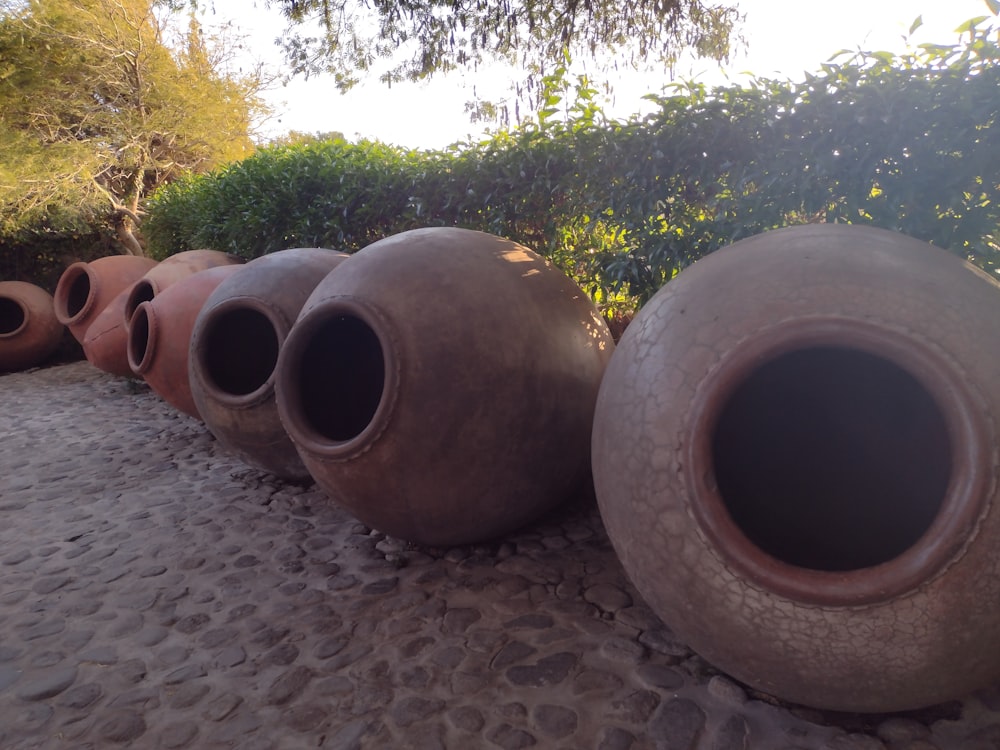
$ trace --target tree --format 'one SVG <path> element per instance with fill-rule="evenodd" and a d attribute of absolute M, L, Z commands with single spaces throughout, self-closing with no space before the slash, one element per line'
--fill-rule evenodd
<path fill-rule="evenodd" d="M 603 305 L 628 308 L 640 304 L 697 259 L 739 239 L 779 227 L 809 222 L 870 223 L 942 246 L 994 274 L 1000 271 L 1000 27 L 982 16 L 962 25 L 969 37 L 956 45 L 923 45 L 899 56 L 877 51 L 834 59 L 800 82 L 755 78 L 743 86 L 708 87 L 695 82 L 673 84 L 650 114 L 618 122 L 599 114 L 587 88 L 578 88 L 564 119 L 540 111 L 537 123 L 442 151 L 413 151 L 371 142 L 305 141 L 263 149 L 226 169 L 177 181 L 158 193 L 150 205 L 149 240 L 161 254 L 208 245 L 253 257 L 291 246 L 328 246 L 353 252 L 380 237 L 422 226 L 464 226 L 504 236 L 532 247 L 560 265 Z M 569 83 L 558 89 L 572 99 Z"/>
<path fill-rule="evenodd" d="M 222 71 L 225 52 L 204 36 L 194 17 L 173 48 L 168 45 L 168 13 L 151 0 L 0 0 L 0 236 L 70 232 L 100 224 L 110 227 L 127 253 L 143 254 L 141 235 L 135 231 L 141 220 L 143 200 L 153 189 L 183 172 L 207 170 L 219 164 L 248 155 L 253 147 L 250 136 L 255 117 L 265 110 L 258 95 L 266 81 L 257 71 L 238 77 Z"/>
<path fill-rule="evenodd" d="M 392 58 L 392 66 L 382 76 L 383 81 L 417 80 L 459 68 L 472 68 L 489 61 L 504 61 L 527 71 L 526 87 L 533 91 L 536 78 L 568 57 L 579 61 L 592 60 L 604 65 L 630 64 L 635 66 L 672 64 L 681 50 L 691 50 L 700 56 L 722 60 L 728 58 L 739 16 L 736 8 L 710 5 L 703 0 L 411 0 L 374 0 L 362 3 L 355 0 L 268 0 L 269 5 L 280 7 L 292 27 L 283 39 L 289 65 L 297 73 L 331 72 L 343 90 L 349 88 L 380 59 Z M 297 32 L 318 23 L 319 36 Z"/>

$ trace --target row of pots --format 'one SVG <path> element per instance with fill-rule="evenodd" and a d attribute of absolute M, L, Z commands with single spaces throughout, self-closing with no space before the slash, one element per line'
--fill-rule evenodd
<path fill-rule="evenodd" d="M 1000 653 L 989 647 L 1000 622 L 1000 510 L 996 509 L 1000 466 L 994 415 L 1000 412 L 1000 357 L 986 345 L 1000 316 L 1000 284 L 953 256 L 900 234 L 864 227 L 821 225 L 778 230 L 742 241 L 701 260 L 653 297 L 615 346 L 601 317 L 575 284 L 533 252 L 504 239 L 460 229 L 416 229 L 376 242 L 352 256 L 314 249 L 278 252 L 224 273 L 181 335 L 168 383 L 189 389 L 194 409 L 217 437 L 251 463 L 286 477 L 309 476 L 361 520 L 392 535 L 432 546 L 494 538 L 536 518 L 588 482 L 591 470 L 602 516 L 624 568 L 650 606 L 683 640 L 735 678 L 789 700 L 838 711 L 908 710 L 960 696 L 1000 677 Z M 137 373 L 149 345 L 167 328 L 159 297 L 130 326 L 127 351 Z M 142 374 L 169 400 L 176 398 L 152 378 L 152 368 Z"/>
<path fill-rule="evenodd" d="M 430 545 L 462 544 L 496 537 L 532 520 L 579 489 L 589 478 L 589 436 L 597 390 L 613 346 L 609 331 L 591 302 L 569 278 L 532 251 L 502 238 L 468 230 L 439 228 L 406 232 L 373 244 L 352 256 L 326 249 L 297 247 L 238 265 L 225 264 L 162 283 L 164 267 L 229 257 L 207 251 L 172 256 L 129 284 L 109 282 L 98 262 L 69 267 L 57 287 L 56 306 L 81 342 L 89 361 L 108 372 L 141 376 L 155 392 L 181 411 L 203 420 L 218 440 L 250 464 L 291 480 L 311 477 L 362 520 L 395 536 Z M 121 279 L 126 262 L 142 270 L 133 258 L 102 259 Z M 100 299 L 118 293 L 99 311 Z"/>
<path fill-rule="evenodd" d="M 0 286 L 0 372 L 9 372 L 27 369 L 43 362 L 57 350 L 63 338 L 64 326 L 56 317 L 52 295 L 39 286 L 27 282 L 15 281 L 1 281 Z"/>
<path fill-rule="evenodd" d="M 195 250 L 176 254 L 159 263 L 149 258 L 124 255 L 104 257 L 88 263 L 81 262 L 70 265 L 60 277 L 54 296 L 55 311 L 58 318 L 81 344 L 86 358 L 98 368 L 120 376 L 134 375 L 128 343 L 130 324 L 145 303 L 149 302 L 175 284 L 205 270 L 237 266 L 243 263 L 242 258 L 213 250 Z"/>

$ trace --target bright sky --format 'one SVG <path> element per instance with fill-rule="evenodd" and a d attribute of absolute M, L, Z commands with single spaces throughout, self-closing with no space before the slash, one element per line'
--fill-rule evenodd
<path fill-rule="evenodd" d="M 804 71 L 815 71 L 838 49 L 902 50 L 909 27 L 919 15 L 924 25 L 913 34 L 912 43 L 951 43 L 957 39 L 954 29 L 969 18 L 989 14 L 984 0 L 840 0 L 836 3 L 805 2 L 801 0 L 736 0 L 746 18 L 742 31 L 748 46 L 723 72 L 706 60 L 676 71 L 681 78 L 695 77 L 713 85 L 746 70 L 764 76 L 798 79 Z M 502 96 L 505 74 L 452 75 L 421 84 L 394 85 L 391 89 L 375 81 L 360 84 L 341 96 L 328 78 L 320 77 L 294 81 L 267 94 L 278 115 L 264 127 L 265 137 L 293 130 L 309 133 L 339 131 L 350 139 L 364 137 L 413 148 L 440 148 L 469 136 L 480 136 L 485 126 L 470 123 L 463 104 L 472 98 L 473 83 L 485 97 Z M 285 25 L 277 10 L 250 7 L 246 0 L 214 0 L 215 14 L 205 19 L 209 25 L 231 19 L 244 32 L 256 58 L 278 65 L 282 59 L 273 42 Z M 615 85 L 615 100 L 604 110 L 621 118 L 643 109 L 642 94 L 659 91 L 667 74 L 660 76 L 632 76 Z"/>

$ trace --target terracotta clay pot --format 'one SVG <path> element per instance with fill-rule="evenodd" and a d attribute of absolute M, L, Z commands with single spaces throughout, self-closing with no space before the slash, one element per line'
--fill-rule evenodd
<path fill-rule="evenodd" d="M 177 409 L 197 418 L 200 417 L 192 396 L 188 378 L 188 363 L 191 333 L 200 310 L 210 295 L 224 280 L 242 269 L 241 265 L 227 265 L 198 272 L 172 284 L 152 300 L 140 303 L 135 312 L 129 329 L 127 350 L 129 363 L 134 374 L 143 378 L 154 392 Z"/>
<path fill-rule="evenodd" d="M 99 258 L 88 263 L 80 262 L 68 266 L 59 279 L 54 297 L 55 312 L 59 322 L 67 326 L 74 337 L 82 344 L 88 327 L 113 299 L 157 264 L 154 260 L 137 256 L 122 255 Z"/>
<path fill-rule="evenodd" d="M 88 361 L 97 368 L 109 373 L 121 376 L 129 376 L 133 374 L 127 358 L 127 343 L 128 333 L 124 317 L 125 306 L 131 287 L 128 287 L 109 302 L 88 328 L 82 342 L 83 351 Z"/>
<path fill-rule="evenodd" d="M 146 301 L 150 301 L 158 294 L 174 283 L 200 271 L 215 267 L 244 264 L 245 260 L 237 256 L 214 250 L 201 249 L 181 252 L 166 258 L 137 281 L 130 289 L 124 304 L 124 315 L 126 330 L 139 304 Z"/>
<path fill-rule="evenodd" d="M 136 308 L 142 301 L 148 301 L 171 284 L 201 270 L 221 266 L 242 264 L 242 259 L 222 252 L 207 250 L 198 250 L 179 253 L 166 259 L 155 266 L 111 301 L 90 325 L 82 342 L 85 355 L 91 364 L 107 372 L 122 376 L 128 376 L 133 374 L 127 355 L 128 323 Z"/>
<path fill-rule="evenodd" d="M 62 338 L 64 327 L 56 318 L 52 296 L 42 288 L 30 283 L 17 281 L 1 281 L 0 286 L 0 372 L 22 370 L 41 363 L 57 349 Z"/>
<path fill-rule="evenodd" d="M 195 404 L 207 426 L 220 442 L 249 464 L 288 479 L 306 479 L 309 475 L 279 419 L 275 395 L 275 369 L 280 348 L 307 298 L 321 280 L 349 255 L 331 250 L 315 248 L 295 248 L 256 258 L 222 283 L 207 300 L 196 321 L 191 338 L 189 380 Z"/>
<path fill-rule="evenodd" d="M 579 489 L 589 475 L 588 440 L 596 392 L 613 344 L 606 326 L 585 295 L 571 280 L 530 250 L 507 240 L 470 230 L 439 228 L 407 231 L 368 246 L 342 264 L 315 288 L 281 350 L 277 379 L 280 418 L 317 483 L 364 522 L 397 537 L 429 545 L 459 544 L 495 537 L 532 520 Z"/>
<path fill-rule="evenodd" d="M 606 373 L 596 412 L 593 442 L 594 475 L 601 513 L 625 569 L 649 605 L 685 641 L 713 664 L 759 689 L 799 703 L 835 710 L 877 712 L 913 709 L 960 696 L 1000 678 L 1000 652 L 993 647 L 1000 628 L 1000 515 L 996 421 L 1000 414 L 1000 354 L 991 344 L 1000 315 L 1000 285 L 981 271 L 930 245 L 888 231 L 840 224 L 783 229 L 747 239 L 700 260 L 652 298 L 626 331 Z"/>

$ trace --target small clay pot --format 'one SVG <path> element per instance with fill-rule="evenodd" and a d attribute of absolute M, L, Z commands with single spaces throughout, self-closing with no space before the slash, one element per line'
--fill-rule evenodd
<path fill-rule="evenodd" d="M 653 297 L 627 329 L 606 373 L 595 416 L 593 454 L 596 491 L 603 519 L 624 567 L 648 604 L 685 643 L 718 667 L 760 690 L 803 704 L 842 711 L 886 712 L 912 709 L 953 699 L 1000 679 L 1000 652 L 993 647 L 1000 628 L 1000 509 L 996 423 L 1000 415 L 1000 353 L 991 345 L 1000 315 L 1000 284 L 962 260 L 922 242 L 880 229 L 842 225 L 818 225 L 777 230 L 742 241 L 698 261 Z"/>
<path fill-rule="evenodd" d="M 82 344 L 88 327 L 114 298 L 155 266 L 157 262 L 149 258 L 127 255 L 101 257 L 88 263 L 78 262 L 68 266 L 59 279 L 54 297 L 55 312 L 59 322 L 67 326 L 74 337 Z"/>
<path fill-rule="evenodd" d="M 220 266 L 244 264 L 245 260 L 238 256 L 214 250 L 200 249 L 181 252 L 166 258 L 137 281 L 130 289 L 124 304 L 124 317 L 126 330 L 136 310 L 142 302 L 149 301 L 172 284 L 197 272 Z"/>
<path fill-rule="evenodd" d="M 588 442 L 597 387 L 614 345 L 605 324 L 585 294 L 561 272 L 529 249 L 499 237 L 462 229 L 438 228 L 407 231 L 370 245 L 348 259 L 315 288 L 283 346 L 278 362 L 277 393 L 280 418 L 316 482 L 364 522 L 396 537 L 430 545 L 462 544 L 499 536 L 534 519 L 579 490 L 589 478 Z"/>
<path fill-rule="evenodd" d="M 1 281 L 0 286 L 0 371 L 14 371 L 29 368 L 42 362 L 58 348 L 65 328 L 56 318 L 52 296 L 42 288 L 30 283 L 17 281 Z"/>
<path fill-rule="evenodd" d="M 189 379 L 195 404 L 206 425 L 219 441 L 249 464 L 288 479 L 306 479 L 309 475 L 279 419 L 275 395 L 275 369 L 280 348 L 307 298 L 321 280 L 349 256 L 332 250 L 315 248 L 295 248 L 256 258 L 218 286 L 208 299 L 197 318 L 192 334 Z"/>
<path fill-rule="evenodd" d="M 128 333 L 127 355 L 133 374 L 143 378 L 154 392 L 177 409 L 197 418 L 201 418 L 192 397 L 188 377 L 188 364 L 191 332 L 198 314 L 208 297 L 224 280 L 242 269 L 241 265 L 226 265 L 198 272 L 172 284 L 152 300 L 140 303 L 135 312 Z"/>

